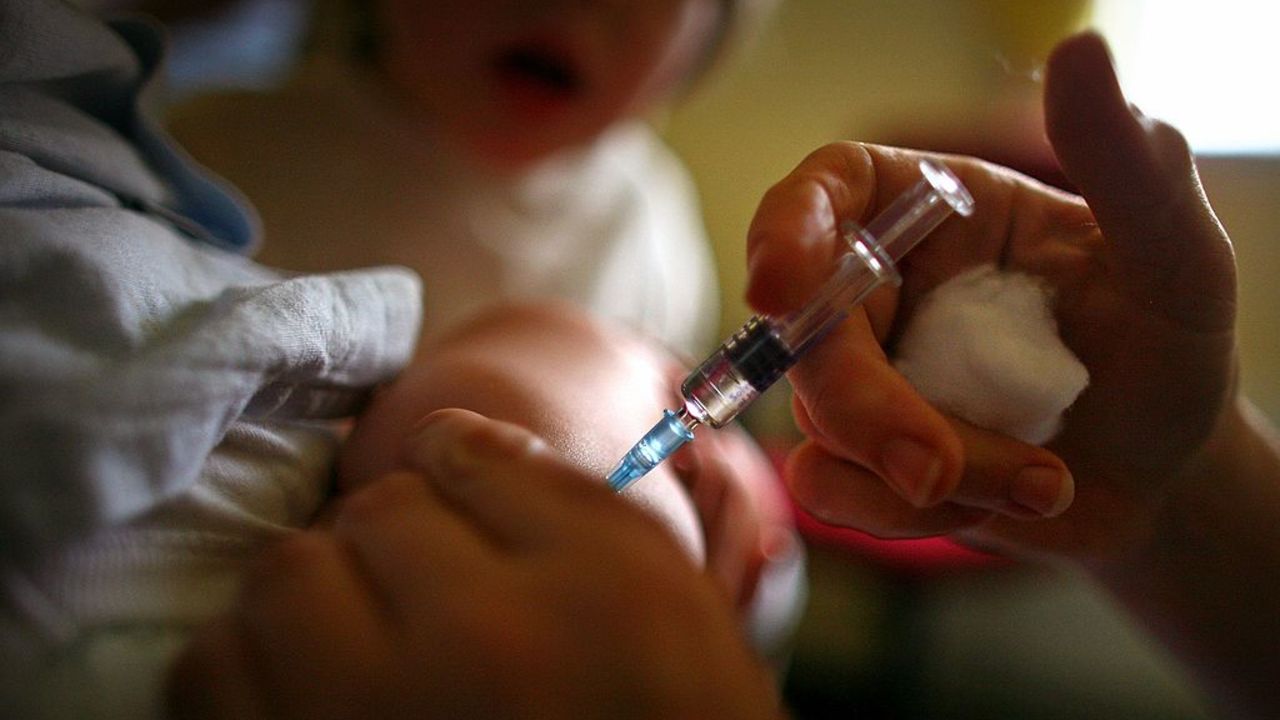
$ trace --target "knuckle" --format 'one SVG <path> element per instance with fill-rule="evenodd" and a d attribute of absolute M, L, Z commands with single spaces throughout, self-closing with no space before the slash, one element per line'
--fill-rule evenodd
<path fill-rule="evenodd" d="M 1148 130 L 1156 147 L 1172 159 L 1179 159 L 1186 158 L 1189 162 L 1191 155 L 1190 145 L 1185 136 L 1178 128 L 1162 120 L 1150 119 L 1148 123 Z"/>
<path fill-rule="evenodd" d="M 848 171 L 852 177 L 861 177 L 871 161 L 871 155 L 866 145 L 855 141 L 843 140 L 825 144 L 812 152 L 806 157 L 805 164 L 812 163 L 821 169 L 839 169 Z"/>

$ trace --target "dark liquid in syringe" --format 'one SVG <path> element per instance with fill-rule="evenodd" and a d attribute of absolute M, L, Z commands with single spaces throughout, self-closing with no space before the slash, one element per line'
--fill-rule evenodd
<path fill-rule="evenodd" d="M 759 392 L 763 392 L 794 364 L 796 357 L 785 345 L 768 322 L 757 317 L 752 319 L 726 343 L 724 350 L 727 357 L 740 374 Z"/>

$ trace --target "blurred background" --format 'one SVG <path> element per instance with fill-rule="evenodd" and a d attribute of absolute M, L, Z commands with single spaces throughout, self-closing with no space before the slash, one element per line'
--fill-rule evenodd
<path fill-rule="evenodd" d="M 1082 27 L 1097 27 L 1111 40 L 1127 92 L 1146 113 L 1172 121 L 1187 133 L 1199 157 L 1204 187 L 1236 245 L 1240 267 L 1242 363 L 1246 390 L 1273 419 L 1280 415 L 1280 172 L 1280 47 L 1267 35 L 1280 19 L 1276 5 L 1245 0 L 785 0 L 748 46 L 656 123 L 695 176 L 719 264 L 723 290 L 722 327 L 727 334 L 750 314 L 742 302 L 746 230 L 760 194 L 814 148 L 836 139 L 856 139 L 980 155 L 1059 183 L 1039 122 L 1039 67 L 1056 40 Z M 811 601 L 796 638 L 785 683 L 789 702 L 798 718 L 1206 718 L 1210 713 L 1178 670 L 1090 584 L 1068 570 L 1008 565 L 937 543 L 886 547 L 852 534 L 809 529 Z M 173 24 L 175 45 L 170 80 L 177 100 L 211 89 L 267 87 L 282 80 L 306 30 L 305 0 L 252 0 L 210 3 L 199 0 L 148 0 L 142 8 Z M 786 438 L 790 432 L 785 387 L 770 392 L 750 420 L 765 437 Z"/>

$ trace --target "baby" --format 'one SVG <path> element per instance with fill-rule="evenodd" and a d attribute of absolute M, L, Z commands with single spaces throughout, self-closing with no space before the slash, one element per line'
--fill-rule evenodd
<path fill-rule="evenodd" d="M 558 298 L 622 323 L 678 352 L 697 357 L 709 347 L 717 320 L 717 283 L 690 179 L 644 118 L 679 97 L 759 21 L 770 0 L 634 0 L 562 3 L 515 0 L 449 0 L 442 2 L 321 0 L 316 6 L 311 50 L 290 82 L 275 91 L 232 93 L 200 98 L 171 112 L 170 129 L 197 158 L 230 179 L 252 200 L 264 219 L 265 242 L 257 257 L 270 266 L 305 272 L 330 272 L 383 264 L 406 266 L 423 278 L 423 320 L 418 355 L 428 363 L 437 340 L 504 301 Z M 785 623 L 754 623 L 761 635 Z M 653 423 L 656 412 L 632 419 Z M 753 493 L 763 484 L 743 479 Z"/>
<path fill-rule="evenodd" d="M 698 354 L 716 339 L 717 285 L 692 185 L 684 169 L 643 119 L 687 90 L 737 37 L 749 31 L 770 0 L 639 0 L 561 3 L 512 0 L 452 0 L 441 2 L 321 0 L 317 7 L 310 52 L 290 82 L 268 93 L 229 93 L 201 98 L 171 111 L 170 128 L 195 157 L 232 181 L 252 199 L 264 219 L 266 242 L 258 258 L 270 266 L 317 273 L 384 263 L 410 267 L 425 279 L 425 338 L 435 337 L 497 300 L 557 296 L 619 319 L 683 352 Z"/>
<path fill-rule="evenodd" d="M 7 710 L 24 717 L 147 716 L 155 710 L 159 678 L 194 628 L 230 605 L 246 564 L 266 547 L 308 525 L 332 494 L 332 463 L 340 439 L 332 420 L 353 414 L 374 386 L 391 379 L 412 357 L 423 306 L 414 274 L 393 268 L 284 276 L 245 258 L 259 239 L 255 219 L 239 198 L 195 169 L 140 109 L 162 58 L 157 30 L 140 21 L 105 24 L 59 0 L 0 0 L 0 233 L 5 239 L 0 320 L 0 449 L 5 458 L 0 485 L 0 695 Z M 718 571 L 733 595 L 754 562 L 747 557 Z M 699 553 L 701 530 L 685 522 L 688 550 Z M 718 538 L 705 539 L 708 562 L 716 569 Z M 698 480 L 680 518 L 700 507 Z M 735 532 L 733 523 L 710 523 L 709 531 Z"/>
<path fill-rule="evenodd" d="M 707 607 L 698 587 L 679 589 L 673 618 L 643 600 L 675 589 L 665 568 L 633 573 L 637 557 L 676 569 L 706 562 L 727 601 L 751 597 L 757 582 L 772 586 L 765 615 L 793 617 L 800 598 L 794 581 L 800 556 L 779 502 L 760 503 L 772 486 L 746 491 L 726 473 L 762 480 L 770 476 L 766 459 L 740 436 L 712 430 L 627 491 L 627 498 L 664 527 L 669 541 L 656 555 L 644 533 L 633 537 L 634 546 L 612 547 L 611 528 L 591 529 L 590 523 L 627 522 L 612 501 L 579 518 L 579 506 L 598 491 L 535 472 L 501 479 L 509 496 L 500 502 L 475 477 L 510 453 L 477 435 L 444 454 L 429 478 L 418 475 L 424 426 L 461 407 L 529 429 L 576 468 L 579 476 L 600 482 L 608 467 L 674 398 L 671 388 L 672 360 L 632 335 L 560 304 L 499 309 L 444 337 L 378 396 L 350 434 L 339 463 L 340 498 L 309 543 L 287 542 L 250 573 L 245 591 L 227 614 L 216 618 L 182 657 L 170 682 L 172 710 L 182 717 L 243 717 L 262 707 L 292 707 L 297 716 L 363 716 L 370 708 L 354 711 L 347 691 L 370 679 L 375 687 L 401 687 L 389 698 L 400 712 L 425 717 L 503 716 L 504 703 L 515 702 L 526 716 L 540 716 L 539 701 L 570 702 L 567 698 L 517 691 L 475 695 L 467 687 L 527 683 L 500 672 L 486 679 L 466 662 L 498 646 L 517 676 L 536 678 L 546 667 L 562 667 L 595 707 L 591 717 L 620 702 L 628 713 L 645 713 L 642 701 L 630 707 L 621 695 L 631 682 L 630 657 L 607 657 L 606 664 L 577 668 L 571 658 L 607 648 L 615 623 L 655 634 L 647 647 L 666 648 L 674 627 L 711 620 L 723 611 Z M 466 627 L 484 626 L 484 633 L 455 636 L 447 614 L 470 595 L 471 582 L 455 576 L 471 555 L 448 522 L 431 514 L 399 515 L 408 498 L 383 504 L 388 486 L 406 484 L 400 491 L 444 498 L 447 506 L 469 518 L 464 497 L 479 491 L 476 521 L 500 564 L 479 561 L 480 583 L 503 583 L 509 561 L 518 572 L 537 574 L 503 594 L 517 605 L 505 611 L 486 604 L 463 609 Z M 410 609 L 389 613 L 390 624 L 353 634 L 340 626 L 361 626 L 364 605 L 396 606 L 416 598 Z M 576 582 L 563 582 L 554 602 L 537 595 L 522 609 L 519 597 L 528 582 L 553 583 L 560 571 L 572 573 Z M 558 563 L 544 564 L 562 553 L 537 539 L 545 535 L 578 537 Z M 704 677 L 707 667 L 682 673 L 660 667 L 673 659 L 662 655 L 650 669 L 662 676 Z M 569 613 L 571 639 L 542 635 Z M 610 630 L 597 627 L 583 614 L 606 609 Z M 370 636 L 385 632 L 399 637 L 390 649 Z M 360 582 L 348 582 L 348 562 L 362 567 Z M 425 550 L 418 542 L 451 544 L 441 554 Z M 566 495 L 547 504 L 547 482 Z M 456 674 L 459 685 L 433 691 Z M 708 659 L 711 647 L 698 647 L 696 657 Z M 751 712 L 771 714 L 768 705 L 755 705 Z M 732 631 L 728 644 L 741 644 L 740 632 Z M 387 569 L 391 584 L 373 579 Z M 724 716 L 747 717 L 719 706 Z M 628 601 L 611 605 L 620 592 Z M 548 513 L 561 519 L 545 525 Z"/>

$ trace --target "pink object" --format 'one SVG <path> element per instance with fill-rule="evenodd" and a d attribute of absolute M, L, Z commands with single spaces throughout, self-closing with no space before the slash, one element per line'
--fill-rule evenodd
<path fill-rule="evenodd" d="M 926 575 L 963 570 L 971 570 L 1000 567 L 1011 563 L 1006 559 L 968 548 L 944 537 L 902 540 L 883 540 L 853 529 L 835 527 L 823 523 L 797 507 L 795 514 L 797 528 L 807 543 L 837 549 L 897 572 L 915 575 Z"/>
<path fill-rule="evenodd" d="M 1003 558 L 965 547 L 945 537 L 891 540 L 880 539 L 859 530 L 837 527 L 824 523 L 789 501 L 789 495 L 782 494 L 788 499 L 797 530 L 806 543 L 842 551 L 895 572 L 911 575 L 926 575 L 1007 566 L 1011 562 Z M 788 449 L 782 442 L 761 442 L 781 478 Z"/>

